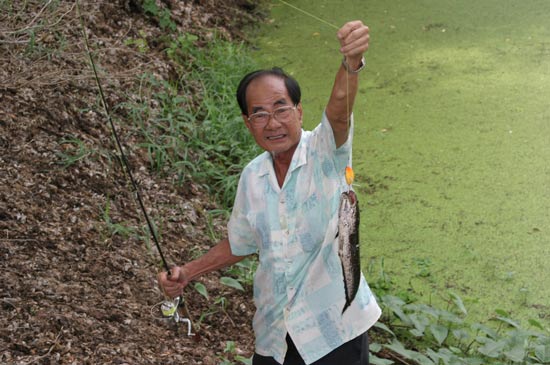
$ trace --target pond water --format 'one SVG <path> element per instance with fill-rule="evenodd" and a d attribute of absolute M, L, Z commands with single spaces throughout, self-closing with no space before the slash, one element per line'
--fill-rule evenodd
<path fill-rule="evenodd" d="M 550 0 L 472 0 L 316 1 L 294 0 L 291 4 L 339 26 L 352 19 L 362 19 L 371 28 L 371 43 L 355 109 L 354 167 L 362 206 L 361 230 L 363 267 L 370 282 L 381 280 L 380 271 L 391 278 L 393 288 L 425 302 L 441 303 L 451 291 L 461 296 L 475 319 L 486 319 L 498 308 L 509 311 L 512 317 L 523 320 L 533 318 L 550 327 Z M 295 77 L 302 85 L 305 128 L 310 129 L 318 122 L 329 95 L 335 73 L 341 60 L 334 29 L 277 1 L 273 1 L 269 20 L 259 31 L 256 57 L 262 66 L 281 66 Z"/>

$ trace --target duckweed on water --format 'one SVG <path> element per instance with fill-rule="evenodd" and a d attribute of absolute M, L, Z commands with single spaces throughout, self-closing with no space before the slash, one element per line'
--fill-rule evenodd
<path fill-rule="evenodd" d="M 293 4 L 337 25 L 352 19 L 361 19 L 371 27 L 371 46 L 367 54 L 367 69 L 361 76 L 362 82 L 355 108 L 354 168 L 358 176 L 356 187 L 363 202 L 362 227 L 364 269 L 371 265 L 375 274 L 383 261 L 383 281 L 405 298 L 413 298 L 429 303 L 445 303 L 449 290 L 462 296 L 474 319 L 483 320 L 495 315 L 495 310 L 500 309 L 524 322 L 531 319 L 550 327 L 549 246 L 550 196 L 548 192 L 550 147 L 550 51 L 549 2 L 541 0 L 514 1 L 510 0 L 393 2 L 351 0 L 344 3 L 326 0 L 315 2 L 296 0 Z M 299 80 L 303 88 L 304 122 L 308 129 L 316 124 L 326 103 L 340 59 L 334 30 L 275 1 L 272 6 L 272 20 L 261 30 L 257 57 L 264 66 L 281 65 Z M 378 282 L 382 277 L 373 276 L 369 282 Z"/>

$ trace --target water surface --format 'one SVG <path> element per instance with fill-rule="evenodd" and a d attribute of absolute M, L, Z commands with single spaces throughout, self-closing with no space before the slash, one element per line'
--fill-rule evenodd
<path fill-rule="evenodd" d="M 370 26 L 372 39 L 355 109 L 356 131 L 354 143 L 354 166 L 363 209 L 361 226 L 363 266 L 370 282 L 378 281 L 383 258 L 384 272 L 394 281 L 394 287 L 425 302 L 441 302 L 450 290 L 461 296 L 475 318 L 488 318 L 495 309 L 505 309 L 515 318 L 534 318 L 550 326 L 550 97 L 550 0 L 376 1 L 314 1 L 296 0 L 291 3 L 338 26 L 352 19 L 361 19 Z M 341 58 L 334 29 L 274 0 L 270 20 L 261 30 L 256 55 L 263 66 L 280 65 L 297 78 L 302 87 L 305 126 L 310 129 L 316 124 L 325 105 Z"/>

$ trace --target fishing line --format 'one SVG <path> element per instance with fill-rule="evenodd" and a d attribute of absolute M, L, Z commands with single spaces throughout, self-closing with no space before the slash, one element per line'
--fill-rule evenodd
<path fill-rule="evenodd" d="M 353 236 L 357 242 L 351 241 L 351 230 L 348 234 L 348 244 L 350 251 L 349 257 L 355 257 L 357 261 L 355 267 L 359 267 L 359 272 L 352 270 L 352 275 L 357 279 L 353 279 L 350 292 L 349 289 L 343 255 L 344 250 L 340 245 L 340 238 L 338 239 L 339 247 L 339 254 L 342 264 L 342 268 L 344 276 L 345 302 L 342 314 L 344 313 L 354 299 L 358 289 L 360 279 L 357 278 L 357 273 L 360 278 L 360 265 L 358 235 L 358 231 L 354 231 Z M 352 185 L 355 177 L 353 170 L 351 166 L 352 162 L 352 156 L 350 152 L 348 165 L 345 169 L 345 181 L 348 186 L 348 191 L 341 194 L 341 201 L 338 213 L 338 234 L 348 231 L 347 228 L 340 233 L 340 214 L 343 210 L 343 201 L 348 201 L 353 197 L 349 204 L 355 205 L 356 211 L 354 219 L 357 223 L 356 229 L 358 229 L 359 221 L 359 208 L 357 198 L 352 189 Z M 343 66 L 346 77 L 346 110 L 348 121 L 348 125 L 351 129 L 350 123 L 351 121 L 349 94 L 349 63 Z M 339 30 L 336 26 L 312 14 L 287 3 L 285 0 L 279 0 L 280 2 L 309 16 L 321 22 Z M 345 54 L 343 62 L 346 62 Z M 354 288 L 354 283 L 358 284 Z M 347 227 L 347 224 L 342 225 Z"/>
<path fill-rule="evenodd" d="M 304 14 L 309 16 L 337 30 L 339 30 L 339 27 L 323 19 L 318 17 L 313 14 L 306 11 L 295 6 L 290 4 L 287 2 L 283 0 L 278 0 L 282 3 L 290 7 L 303 13 Z"/>
<path fill-rule="evenodd" d="M 110 113 L 107 104 L 104 92 L 100 82 L 97 70 L 90 48 L 87 34 L 83 18 L 80 9 L 78 0 L 76 2 L 77 13 L 80 20 L 85 46 L 99 94 L 104 113 L 110 125 L 117 147 L 123 167 L 129 178 L 141 210 L 145 218 L 149 230 L 159 254 L 166 272 L 170 275 L 170 269 L 161 249 L 157 234 L 152 222 L 146 209 L 141 196 L 139 187 L 132 173 L 132 169 L 126 155 Z M 186 322 L 188 325 L 188 335 L 192 335 L 192 327 L 188 310 L 182 294 L 178 298 L 172 301 L 166 301 L 162 302 L 161 311 L 165 318 L 172 318 L 177 322 Z M 184 314 L 187 318 L 180 318 L 177 311 L 180 306 L 183 310 Z M 155 307 L 154 305 L 151 310 Z"/>
<path fill-rule="evenodd" d="M 316 20 L 337 30 L 341 29 L 337 26 L 313 14 L 295 6 L 283 0 L 278 0 L 283 4 L 300 12 Z M 350 118 L 350 113 L 349 90 L 349 72 L 346 68 L 346 108 L 347 118 Z M 351 161 L 351 157 L 350 155 L 349 167 L 351 168 L 352 164 Z M 348 185 L 351 187 L 351 184 Z"/>

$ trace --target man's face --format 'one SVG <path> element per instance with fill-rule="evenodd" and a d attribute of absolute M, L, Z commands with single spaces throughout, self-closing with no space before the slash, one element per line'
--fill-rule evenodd
<path fill-rule="evenodd" d="M 260 147 L 267 151 L 277 154 L 287 152 L 292 153 L 299 142 L 301 134 L 302 120 L 302 108 L 300 104 L 295 108 L 285 86 L 284 79 L 270 75 L 266 75 L 252 81 L 248 86 L 246 90 L 246 98 L 248 110 L 248 116 L 242 115 L 246 125 Z M 274 115 L 269 115 L 266 122 L 265 114 L 262 119 L 254 117 L 266 112 L 271 113 L 278 110 Z"/>

